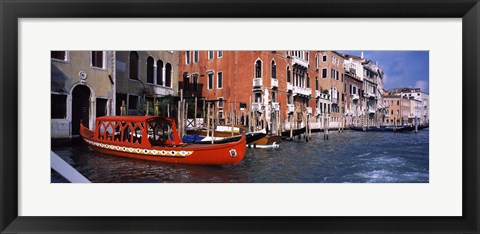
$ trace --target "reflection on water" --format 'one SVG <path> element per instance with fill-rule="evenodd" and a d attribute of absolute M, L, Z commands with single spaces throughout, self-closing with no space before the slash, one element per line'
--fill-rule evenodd
<path fill-rule="evenodd" d="M 361 132 L 347 131 L 343 133 L 332 132 L 328 141 L 324 141 L 322 133 L 314 134 L 311 142 L 299 141 L 283 141 L 280 148 L 272 149 L 248 149 L 244 159 L 239 164 L 227 166 L 197 166 L 145 161 L 118 157 L 93 151 L 82 142 L 68 147 L 63 146 L 52 148 L 55 152 L 92 182 L 109 183 L 204 183 L 208 182 L 223 183 L 343 183 L 385 182 L 390 183 L 404 182 L 415 183 L 421 182 L 425 183 L 429 181 L 429 153 L 428 128 L 416 133 L 401 133 Z M 59 175 L 52 172 L 52 182 L 66 182 Z"/>

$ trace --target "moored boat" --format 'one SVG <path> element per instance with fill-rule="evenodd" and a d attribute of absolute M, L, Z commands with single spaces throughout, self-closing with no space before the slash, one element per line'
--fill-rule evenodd
<path fill-rule="evenodd" d="M 95 150 L 104 153 L 119 156 L 147 160 L 174 163 L 204 165 L 226 165 L 235 164 L 241 161 L 244 157 L 246 149 L 246 140 L 244 132 L 238 141 L 229 142 L 221 144 L 198 144 L 184 143 L 178 134 L 174 119 L 165 117 L 149 116 L 105 116 L 96 118 L 95 126 L 95 130 L 88 129 L 82 124 L 80 124 L 80 134 L 87 144 Z"/>
<path fill-rule="evenodd" d="M 196 134 L 194 135 L 186 135 L 181 139 L 185 142 L 203 144 L 217 144 L 238 141 L 242 136 L 242 135 L 238 133 L 233 135 L 230 133 L 227 135 L 224 134 L 220 136 L 214 135 L 213 137 L 209 136 L 205 136 L 206 132 L 197 132 L 203 135 Z M 253 142 L 266 136 L 267 134 L 266 130 L 264 128 L 263 130 L 254 132 L 246 132 L 245 135 L 246 140 L 246 144 L 249 144 Z"/>
<path fill-rule="evenodd" d="M 283 138 L 288 138 L 292 137 L 297 136 L 306 132 L 306 127 L 302 127 L 304 128 L 293 129 L 292 131 L 288 130 L 282 131 L 281 136 Z"/>
<path fill-rule="evenodd" d="M 260 139 L 256 140 L 257 141 L 250 143 L 252 144 L 247 144 L 247 147 L 252 148 L 276 148 L 280 147 L 280 143 L 281 143 L 282 139 L 281 137 L 277 135 L 273 135 L 269 134 Z"/>

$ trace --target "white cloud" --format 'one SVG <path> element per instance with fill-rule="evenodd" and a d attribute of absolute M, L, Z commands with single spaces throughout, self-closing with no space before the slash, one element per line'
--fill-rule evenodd
<path fill-rule="evenodd" d="M 427 81 L 419 80 L 420 81 L 416 81 L 414 86 L 416 87 L 414 88 L 420 88 L 422 92 L 423 91 L 428 92 L 428 83 Z"/>

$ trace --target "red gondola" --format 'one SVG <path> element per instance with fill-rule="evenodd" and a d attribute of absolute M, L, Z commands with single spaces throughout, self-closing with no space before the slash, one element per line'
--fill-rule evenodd
<path fill-rule="evenodd" d="M 105 116 L 96 118 L 95 130 L 88 129 L 82 124 L 80 124 L 80 134 L 88 145 L 97 151 L 108 154 L 139 159 L 172 163 L 207 165 L 226 165 L 235 164 L 241 161 L 244 157 L 246 146 L 245 133 L 243 132 L 240 140 L 222 144 L 195 144 L 183 143 L 177 132 L 176 125 L 174 119 L 165 117 L 149 116 Z"/>

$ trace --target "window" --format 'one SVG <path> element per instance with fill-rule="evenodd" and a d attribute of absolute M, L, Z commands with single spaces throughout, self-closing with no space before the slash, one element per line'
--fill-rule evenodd
<path fill-rule="evenodd" d="M 239 106 L 240 110 L 245 110 L 246 108 L 246 103 L 239 103 Z"/>
<path fill-rule="evenodd" d="M 213 73 L 209 72 L 211 73 L 208 73 L 208 89 L 212 89 L 213 87 Z"/>
<path fill-rule="evenodd" d="M 400 105 L 399 100 L 397 100 L 397 105 Z"/>
<path fill-rule="evenodd" d="M 167 63 L 166 66 L 165 71 L 165 75 L 166 79 L 165 86 L 170 87 L 171 87 L 171 79 L 172 67 L 170 63 Z"/>
<path fill-rule="evenodd" d="M 132 95 L 128 95 L 129 100 L 128 101 L 128 109 L 131 110 L 136 110 L 137 108 L 138 100 L 138 96 Z"/>
<path fill-rule="evenodd" d="M 198 90 L 198 74 L 193 74 L 193 91 L 196 93 Z"/>
<path fill-rule="evenodd" d="M 272 61 L 271 68 L 271 78 L 275 78 L 276 80 L 276 66 L 275 61 Z"/>
<path fill-rule="evenodd" d="M 257 60 L 255 64 L 255 78 L 262 78 L 262 68 L 261 61 L 259 60 Z"/>
<path fill-rule="evenodd" d="M 290 69 L 291 68 L 287 67 L 287 75 L 286 73 L 287 78 L 287 82 L 291 82 L 291 74 Z"/>
<path fill-rule="evenodd" d="M 66 51 L 51 51 L 51 58 L 54 59 L 65 61 L 67 61 L 66 54 L 67 54 Z"/>
<path fill-rule="evenodd" d="M 189 91 L 189 76 L 188 74 L 184 74 L 183 79 L 184 89 L 185 93 Z"/>
<path fill-rule="evenodd" d="M 154 82 L 154 61 L 153 57 L 148 57 L 147 60 L 147 83 L 149 83 L 153 84 Z"/>
<path fill-rule="evenodd" d="M 309 58 L 310 54 L 309 52 L 306 52 L 306 61 L 309 62 Z"/>
<path fill-rule="evenodd" d="M 322 62 L 326 62 L 327 61 L 327 57 L 328 56 L 324 55 L 322 57 Z"/>
<path fill-rule="evenodd" d="M 129 68 L 129 78 L 134 80 L 138 80 L 138 69 L 139 57 L 137 52 L 133 51 L 131 53 L 130 51 Z"/>
<path fill-rule="evenodd" d="M 327 70 L 328 69 L 324 68 L 322 70 L 322 78 L 327 78 Z"/>
<path fill-rule="evenodd" d="M 398 109 L 397 111 L 397 115 L 401 114 L 400 113 Z"/>
<path fill-rule="evenodd" d="M 336 80 L 340 79 L 339 78 L 339 72 L 338 71 L 334 71 L 336 72 Z M 343 83 L 343 78 L 342 81 Z"/>
<path fill-rule="evenodd" d="M 222 72 L 218 72 L 217 75 L 217 88 L 220 89 L 223 87 L 223 74 Z"/>
<path fill-rule="evenodd" d="M 255 99 L 254 102 L 257 103 L 261 103 L 262 99 L 262 93 L 258 93 L 258 92 L 254 94 Z"/>
<path fill-rule="evenodd" d="M 208 60 L 209 60 L 213 59 L 214 55 L 214 51 L 208 51 Z"/>
<path fill-rule="evenodd" d="M 223 57 L 223 51 L 218 51 L 217 56 L 219 58 Z"/>
<path fill-rule="evenodd" d="M 318 58 L 318 54 L 315 54 L 315 66 L 318 72 L 319 64 L 318 61 L 319 63 Z"/>
<path fill-rule="evenodd" d="M 51 119 L 65 119 L 66 117 L 66 95 L 63 95 L 51 94 Z"/>
<path fill-rule="evenodd" d="M 315 85 L 317 91 L 319 88 L 318 77 L 314 78 L 316 79 L 316 82 Z"/>
<path fill-rule="evenodd" d="M 97 98 L 96 101 L 96 117 L 106 116 L 107 114 L 107 107 L 108 99 L 101 98 Z"/>
<path fill-rule="evenodd" d="M 91 65 L 92 67 L 101 68 L 103 69 L 104 67 L 103 61 L 104 53 L 103 51 L 91 51 Z"/>
<path fill-rule="evenodd" d="M 333 69 L 331 69 L 331 78 L 334 79 L 335 79 L 335 70 Z"/>
<path fill-rule="evenodd" d="M 218 108 L 223 108 L 224 107 L 224 103 L 222 102 L 224 102 L 222 97 L 221 97 L 219 98 L 218 99 Z"/>
<path fill-rule="evenodd" d="M 199 59 L 199 51 L 194 51 L 194 63 L 198 63 Z"/>
<path fill-rule="evenodd" d="M 192 53 L 190 51 L 186 51 L 185 54 L 185 58 L 186 64 L 190 64 L 191 63 L 190 59 L 191 61 L 190 55 L 191 57 L 190 53 Z"/>
<path fill-rule="evenodd" d="M 156 83 L 159 85 L 163 85 L 163 62 L 162 60 L 158 60 L 157 63 L 157 79 Z"/>
<path fill-rule="evenodd" d="M 393 110 L 391 110 L 391 115 L 393 115 Z"/>
<path fill-rule="evenodd" d="M 289 94 L 287 94 L 287 104 L 291 104 L 291 95 Z"/>

